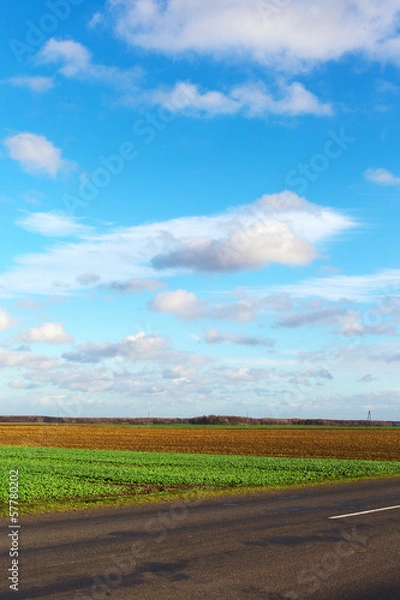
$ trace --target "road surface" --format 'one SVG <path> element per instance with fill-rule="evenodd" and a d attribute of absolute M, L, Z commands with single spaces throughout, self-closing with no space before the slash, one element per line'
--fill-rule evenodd
<path fill-rule="evenodd" d="M 387 480 L 377 480 L 199 501 L 74 512 L 20 518 L 19 547 L 21 551 L 18 593 L 9 589 L 7 579 L 11 560 L 9 554 L 8 519 L 0 519 L 1 586 L 0 600 L 15 598 L 19 600 L 136 600 L 291 600 L 307 598 L 313 600 L 392 600 L 400 598 L 400 478 Z"/>

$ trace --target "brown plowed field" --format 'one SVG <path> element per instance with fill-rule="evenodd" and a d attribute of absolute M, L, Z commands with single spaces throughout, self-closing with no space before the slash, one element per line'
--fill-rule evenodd
<path fill-rule="evenodd" d="M 0 445 L 10 445 L 97 449 L 166 452 L 301 457 L 318 457 L 352 459 L 385 460 L 400 460 L 400 429 L 335 429 L 329 428 L 291 429 L 214 428 L 130 427 L 64 424 L 10 424 L 0 424 Z"/>

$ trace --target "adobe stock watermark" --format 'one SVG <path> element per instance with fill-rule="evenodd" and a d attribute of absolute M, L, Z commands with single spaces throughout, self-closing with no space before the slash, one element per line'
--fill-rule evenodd
<path fill-rule="evenodd" d="M 80 6 L 86 0 L 45 0 L 46 11 L 35 22 L 31 20 L 25 21 L 26 29 L 23 39 L 11 38 L 8 43 L 11 50 L 20 66 L 30 60 L 42 44 L 56 31 L 59 26 L 60 22 L 66 21 L 73 13 L 75 7 Z"/>
<path fill-rule="evenodd" d="M 75 195 L 63 193 L 63 202 L 66 212 L 71 216 L 75 214 L 78 209 L 86 208 L 98 196 L 101 191 L 109 186 L 113 179 L 122 173 L 126 165 L 137 159 L 140 153 L 137 145 L 128 140 L 122 142 L 115 153 L 107 156 L 101 154 L 98 158 L 98 166 L 91 174 L 83 173 L 79 176 L 79 185 Z M 190 89 L 180 89 L 171 96 L 169 103 L 151 111 L 146 112 L 143 118 L 136 119 L 132 126 L 132 132 L 135 137 L 140 139 L 145 145 L 151 144 L 166 127 L 177 118 L 178 112 L 190 103 L 193 97 Z"/>
<path fill-rule="evenodd" d="M 126 552 L 109 556 L 109 566 L 102 575 L 93 575 L 91 588 L 86 592 L 76 591 L 71 600 L 106 600 L 111 596 L 113 591 L 121 585 L 126 577 L 133 574 L 136 570 L 140 571 L 140 561 L 148 558 L 152 550 L 159 544 L 166 539 L 170 531 L 174 530 L 188 517 L 190 509 L 199 505 L 205 500 L 200 498 L 171 503 L 167 510 L 157 512 L 157 516 L 149 520 L 144 527 L 145 538 L 133 543 Z"/>
<path fill-rule="evenodd" d="M 321 151 L 313 155 L 306 163 L 300 162 L 295 169 L 290 170 L 287 174 L 285 180 L 286 184 L 298 194 L 304 194 L 308 188 L 310 183 L 316 182 L 322 174 L 327 171 L 332 161 L 336 161 L 348 150 L 350 146 L 356 142 L 356 138 L 348 136 L 342 126 L 339 133 L 329 129 L 327 133 L 328 137 Z"/>
<path fill-rule="evenodd" d="M 19 517 L 19 472 L 17 468 L 9 471 L 9 514 L 10 520 L 8 538 L 9 536 L 9 550 L 8 555 L 11 560 L 11 564 L 8 570 L 9 589 L 19 592 L 19 542 L 20 524 L 18 523 Z"/>
<path fill-rule="evenodd" d="M 340 538 L 335 544 L 334 548 L 330 551 L 321 556 L 319 560 L 311 563 L 308 568 L 301 570 L 298 574 L 296 583 L 298 587 L 289 591 L 284 594 L 284 598 L 289 600 L 299 600 L 310 596 L 318 591 L 323 583 L 339 571 L 344 561 L 357 552 L 363 552 L 367 549 L 368 538 L 364 535 L 354 526 L 349 532 L 342 528 L 339 533 Z"/>

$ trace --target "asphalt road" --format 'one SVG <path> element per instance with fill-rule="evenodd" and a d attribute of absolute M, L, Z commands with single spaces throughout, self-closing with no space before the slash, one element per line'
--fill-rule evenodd
<path fill-rule="evenodd" d="M 1 600 L 16 598 L 20 600 L 101 600 L 109 598 L 117 600 L 290 600 L 306 598 L 324 600 L 392 600 L 400 598 L 400 508 L 335 519 L 330 517 L 400 505 L 400 478 L 277 492 L 265 494 L 169 504 L 129 507 L 20 518 L 19 545 L 21 549 L 18 593 L 8 589 L 9 544 L 7 519 L 0 519 Z"/>

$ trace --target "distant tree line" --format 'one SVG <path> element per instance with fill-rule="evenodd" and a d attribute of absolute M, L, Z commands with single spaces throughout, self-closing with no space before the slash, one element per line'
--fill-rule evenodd
<path fill-rule="evenodd" d="M 41 416 L 0 416 L 0 422 L 56 423 L 88 423 L 97 424 L 101 423 L 110 424 L 155 425 L 183 424 L 204 425 L 225 425 L 248 426 L 260 425 L 291 426 L 345 426 L 349 427 L 368 426 L 377 426 L 396 427 L 400 426 L 400 421 L 354 420 L 307 419 L 294 418 L 290 419 L 262 418 L 256 418 L 237 416 L 204 415 L 191 418 L 158 418 L 154 417 L 142 418 L 92 418 L 88 417 L 84 418 Z"/>

